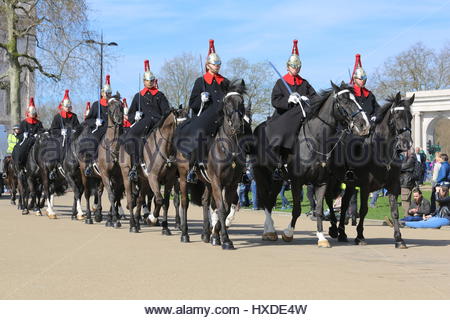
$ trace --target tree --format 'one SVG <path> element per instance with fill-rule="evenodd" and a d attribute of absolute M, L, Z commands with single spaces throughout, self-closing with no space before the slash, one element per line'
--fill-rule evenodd
<path fill-rule="evenodd" d="M 398 91 L 404 93 L 409 91 L 430 90 L 444 89 L 450 87 L 450 43 L 448 43 L 442 48 L 440 52 L 428 48 L 420 42 L 415 44 L 407 50 L 394 57 L 389 58 L 381 67 L 377 69 L 374 75 L 374 91 L 380 98 L 384 98 Z"/>
<path fill-rule="evenodd" d="M 0 25 L 0 29 L 5 32 L 7 36 L 5 42 L 0 42 L 0 48 L 6 52 L 8 67 L 7 73 L 0 76 L 3 88 L 8 87 L 10 94 L 11 113 L 10 117 L 12 124 L 20 121 L 21 111 L 20 91 L 21 85 L 21 74 L 25 69 L 31 72 L 39 71 L 39 73 L 44 79 L 56 81 L 66 78 L 73 80 L 84 70 L 92 70 L 92 55 L 97 53 L 84 42 L 94 35 L 88 29 L 87 8 L 85 0 L 68 0 L 64 1 L 48 0 L 21 1 L 17 0 L 0 0 L 0 17 L 6 17 Z M 26 46 L 19 46 L 20 42 L 24 42 Z M 37 50 L 29 50 L 30 47 Z M 69 75 L 75 75 L 72 79 Z"/>
<path fill-rule="evenodd" d="M 226 63 L 224 74 L 230 79 L 236 79 L 241 78 L 245 81 L 247 88 L 249 100 L 252 104 L 252 111 L 253 119 L 255 124 L 265 120 L 267 116 L 271 114 L 273 110 L 271 106 L 271 93 L 275 78 L 272 71 L 267 63 L 263 63 L 263 62 L 252 64 L 245 58 L 240 57 L 232 59 Z"/>
<path fill-rule="evenodd" d="M 177 56 L 170 60 L 166 60 L 162 67 L 160 72 L 158 84 L 161 89 L 167 97 L 173 107 L 178 107 L 181 103 L 185 107 L 189 105 L 189 100 L 192 88 L 196 78 L 200 77 L 200 62 L 199 58 L 196 59 L 192 53 L 182 53 L 181 55 Z"/>

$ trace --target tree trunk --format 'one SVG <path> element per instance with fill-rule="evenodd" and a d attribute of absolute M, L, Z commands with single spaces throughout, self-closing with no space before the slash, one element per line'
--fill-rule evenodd
<path fill-rule="evenodd" d="M 21 69 L 18 58 L 17 37 L 15 34 L 16 24 L 18 18 L 13 6 L 10 2 L 6 1 L 5 12 L 6 10 L 7 26 L 7 33 L 8 39 L 7 46 L 9 66 L 10 96 L 10 115 L 11 125 L 17 124 L 20 122 L 21 112 L 20 81 L 20 77 Z"/>

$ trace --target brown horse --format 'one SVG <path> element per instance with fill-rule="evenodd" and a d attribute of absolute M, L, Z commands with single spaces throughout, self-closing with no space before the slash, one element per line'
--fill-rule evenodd
<path fill-rule="evenodd" d="M 173 137 L 177 126 L 179 111 L 173 109 L 157 123 L 152 131 L 147 137 L 144 146 L 143 158 L 144 164 L 142 170 L 139 170 L 139 178 L 138 187 L 140 194 L 138 201 L 136 213 L 134 213 L 133 184 L 128 178 L 129 171 L 131 167 L 131 160 L 129 155 L 124 150 L 125 148 L 123 143 L 120 150 L 121 158 L 120 164 L 127 200 L 127 206 L 130 212 L 130 232 L 138 233 L 140 229 L 139 218 L 141 201 L 145 198 L 147 187 L 153 194 L 155 207 L 154 212 L 148 216 L 149 224 L 156 224 L 162 205 L 164 210 L 162 224 L 162 234 L 167 235 L 171 235 L 171 231 L 168 227 L 167 214 L 170 196 L 171 191 L 177 178 L 177 171 L 174 162 L 175 152 L 173 149 Z M 160 190 L 163 183 L 164 187 L 164 198 Z"/>
<path fill-rule="evenodd" d="M 247 91 L 243 80 L 232 81 L 228 92 L 223 99 L 223 123 L 220 127 L 208 152 L 208 164 L 205 172 L 197 174 L 205 184 L 207 189 L 203 194 L 203 200 L 197 205 L 208 204 L 211 193 L 213 201 L 212 206 L 214 210 L 211 217 L 213 233 L 211 238 L 210 223 L 207 207 L 204 205 L 204 216 L 202 238 L 204 242 L 210 242 L 214 245 L 222 244 L 222 249 L 235 249 L 228 235 L 226 227 L 226 218 L 236 200 L 237 194 L 236 190 L 245 168 L 245 153 L 239 140 L 245 133 L 245 119 L 246 113 L 243 96 Z M 179 150 L 177 156 L 181 197 L 181 242 L 189 242 L 187 219 L 188 198 L 187 193 L 187 174 L 189 170 L 189 161 Z M 201 185 L 197 183 L 191 187 L 192 200 L 194 200 L 193 192 Z"/>

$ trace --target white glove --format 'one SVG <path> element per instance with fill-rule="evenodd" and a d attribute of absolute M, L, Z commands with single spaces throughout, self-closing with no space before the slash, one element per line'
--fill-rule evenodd
<path fill-rule="evenodd" d="M 27 137 L 28 139 L 28 132 L 24 132 L 23 136 L 25 140 Z"/>
<path fill-rule="evenodd" d="M 95 124 L 98 128 L 99 127 L 103 124 L 103 120 L 98 118 L 97 118 L 95 122 Z"/>
<path fill-rule="evenodd" d="M 207 92 L 202 92 L 201 95 L 201 100 L 204 104 L 205 103 L 209 101 L 209 93 Z"/>
<path fill-rule="evenodd" d="M 296 92 L 293 93 L 289 96 L 288 103 L 299 104 L 300 104 L 300 95 Z"/>
<path fill-rule="evenodd" d="M 372 116 L 370 120 L 371 122 L 375 122 L 377 118 L 375 117 L 377 116 Z"/>
<path fill-rule="evenodd" d="M 309 102 L 309 98 L 306 96 L 300 96 L 300 98 L 302 101 Z"/>
<path fill-rule="evenodd" d="M 66 136 L 67 134 L 67 129 L 61 129 L 61 135 Z"/>
<path fill-rule="evenodd" d="M 38 136 L 37 132 L 35 135 L 34 133 L 34 137 L 37 137 Z"/>
<path fill-rule="evenodd" d="M 138 111 L 136 111 L 134 120 L 137 121 L 141 120 L 142 118 L 142 112 Z"/>

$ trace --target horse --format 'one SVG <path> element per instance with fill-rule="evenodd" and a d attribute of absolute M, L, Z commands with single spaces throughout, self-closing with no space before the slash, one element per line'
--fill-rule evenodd
<path fill-rule="evenodd" d="M 121 226 L 119 211 L 120 201 L 123 196 L 124 190 L 124 185 L 119 164 L 119 153 L 120 143 L 119 138 L 123 130 L 123 110 L 122 103 L 120 100 L 120 93 L 115 93 L 117 94 L 108 100 L 108 116 L 107 129 L 105 134 L 100 141 L 98 148 L 98 168 L 102 182 L 108 193 L 108 197 L 110 201 L 111 208 L 107 218 L 106 227 L 111 226 L 115 228 L 120 228 Z"/>
<path fill-rule="evenodd" d="M 171 190 L 177 178 L 177 171 L 174 163 L 173 138 L 178 121 L 178 110 L 173 109 L 162 117 L 145 139 L 143 157 L 143 163 L 142 170 L 139 170 L 139 178 L 138 185 L 140 193 L 138 200 L 138 209 L 146 194 L 144 191 L 149 187 L 154 199 L 155 208 L 153 213 L 148 216 L 150 224 L 156 223 L 161 208 L 164 204 L 163 220 L 161 224 L 163 235 L 171 235 L 171 231 L 168 227 L 167 217 L 168 205 Z M 134 212 L 133 189 L 132 182 L 128 177 L 129 171 L 131 167 L 131 158 L 129 154 L 125 152 L 125 144 L 121 145 L 120 153 L 123 157 L 120 162 L 120 166 L 124 183 L 126 198 L 127 196 L 127 206 L 130 212 L 130 232 L 138 233 L 140 230 L 140 224 L 139 222 L 140 210 Z M 160 190 L 162 183 L 164 186 L 164 199 Z"/>
<path fill-rule="evenodd" d="M 245 163 L 245 152 L 239 140 L 244 133 L 246 111 L 243 96 L 246 92 L 246 87 L 243 80 L 233 80 L 223 100 L 223 122 L 218 129 L 211 146 L 208 151 L 208 163 L 205 171 L 198 175 L 200 179 L 206 186 L 206 191 L 203 195 L 203 201 L 196 200 L 194 194 L 203 186 L 199 183 L 191 186 L 191 201 L 199 205 L 203 202 L 203 229 L 202 238 L 204 242 L 222 246 L 224 250 L 234 249 L 233 243 L 229 238 L 226 226 L 226 219 L 232 204 L 236 203 L 237 197 L 236 189 L 244 171 Z M 188 202 L 187 197 L 187 174 L 189 170 L 189 160 L 184 157 L 183 153 L 177 150 L 177 164 L 179 176 L 181 199 L 181 209 L 180 213 L 181 223 L 181 242 L 189 242 L 187 219 Z M 212 237 L 211 234 L 211 224 L 209 220 L 209 195 L 212 195 Z"/>
<path fill-rule="evenodd" d="M 3 172 L 6 176 L 4 180 L 5 181 L 7 186 L 10 191 L 11 199 L 11 203 L 12 205 L 16 205 L 16 201 L 17 189 L 18 181 L 16 173 L 14 169 L 14 165 L 13 163 L 12 156 L 9 155 L 4 158 L 3 163 Z"/>
<path fill-rule="evenodd" d="M 354 163 L 355 181 L 346 182 L 347 186 L 343 197 L 341 211 L 345 212 L 349 205 L 349 201 L 356 186 L 360 186 L 360 209 L 359 214 L 360 218 L 357 227 L 357 236 L 354 244 L 363 245 L 367 244 L 363 234 L 365 217 L 368 211 L 368 200 L 370 192 L 384 188 L 388 189 L 391 214 L 394 222 L 394 232 L 395 248 L 407 248 L 399 230 L 397 198 L 401 191 L 400 178 L 401 161 L 399 159 L 400 154 L 407 151 L 412 146 L 411 127 L 412 116 L 410 107 L 414 100 L 414 94 L 410 99 L 402 100 L 400 92 L 394 97 L 388 98 L 386 104 L 381 108 L 382 120 L 377 124 L 369 137 L 363 143 L 360 153 L 352 156 L 363 159 Z M 336 225 L 336 217 L 331 207 L 331 226 L 328 234 L 342 243 L 348 241 L 345 231 L 345 217 L 341 216 L 338 229 Z M 331 190 L 338 184 L 344 181 L 346 167 L 336 160 L 333 173 L 330 177 Z M 327 196 L 327 203 L 331 202 L 334 196 L 330 192 Z M 340 150 L 335 150 L 334 157 L 339 157 Z M 341 147 L 348 149 L 347 145 Z"/>
<path fill-rule="evenodd" d="M 331 166 L 330 157 L 333 150 L 350 130 L 359 135 L 367 135 L 370 125 L 367 116 L 355 99 L 352 89 L 342 82 L 339 87 L 331 81 L 332 88 L 321 92 L 321 98 L 313 102 L 313 111 L 307 117 L 297 134 L 298 138 L 293 150 L 293 154 L 289 155 L 287 166 L 288 176 L 291 181 L 291 188 L 293 197 L 292 220 L 282 235 L 283 241 L 292 241 L 296 222 L 301 213 L 301 200 L 300 195 L 303 185 L 310 183 L 314 185 L 317 202 L 317 227 L 318 247 L 330 247 L 329 243 L 323 234 L 323 200 L 327 187 L 328 177 Z M 272 173 L 275 166 L 265 159 L 264 150 L 264 131 L 264 127 L 260 125 L 254 133 L 259 142 L 258 149 L 254 165 L 254 174 L 257 185 L 258 198 L 262 202 L 265 212 L 265 218 L 264 231 L 262 239 L 274 241 L 278 238 L 271 215 L 272 210 L 281 187 L 281 181 L 273 182 Z"/>
<path fill-rule="evenodd" d="M 53 199 L 56 194 L 58 196 L 64 194 L 67 188 L 67 182 L 62 171 L 58 169 L 61 161 L 61 155 L 64 151 L 63 144 L 63 136 L 53 135 L 48 132 L 44 132 L 39 135 L 32 148 L 34 152 L 32 158 L 38 166 L 37 171 L 40 176 L 40 180 L 42 183 L 44 198 L 47 204 L 47 216 L 51 219 L 56 219 L 57 216 L 54 210 Z"/>

